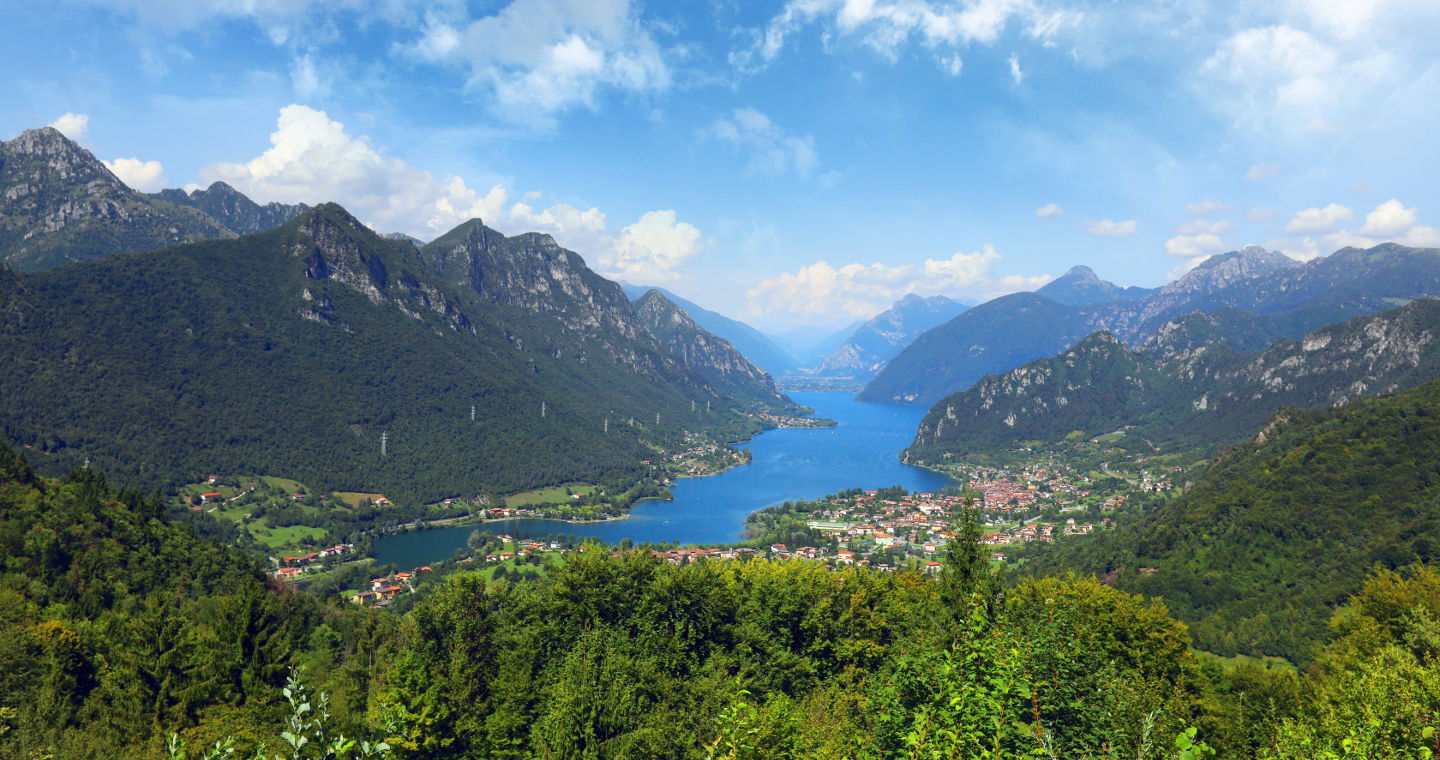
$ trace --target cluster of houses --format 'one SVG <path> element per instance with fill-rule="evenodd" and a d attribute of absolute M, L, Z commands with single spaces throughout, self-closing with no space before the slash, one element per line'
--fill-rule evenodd
<path fill-rule="evenodd" d="M 414 593 L 414 584 L 418 574 L 432 571 L 431 567 L 427 566 L 416 568 L 414 572 L 398 572 L 379 578 L 372 579 L 370 583 L 370 590 L 358 592 L 350 598 L 354 604 L 369 605 L 380 607 L 388 606 L 396 596 L 402 593 Z"/>
<path fill-rule="evenodd" d="M 318 569 L 322 560 L 342 555 L 354 551 L 354 545 L 346 543 L 302 555 L 285 557 L 276 561 L 279 566 L 272 574 L 275 578 L 283 580 L 295 578 L 304 573 Z"/>

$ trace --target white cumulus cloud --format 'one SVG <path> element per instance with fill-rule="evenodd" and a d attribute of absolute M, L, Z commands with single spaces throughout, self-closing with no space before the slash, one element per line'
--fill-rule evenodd
<path fill-rule="evenodd" d="M 1089 235 L 1101 237 L 1124 237 L 1136 234 L 1138 230 L 1138 221 L 1130 220 L 1118 222 L 1105 219 L 1103 220 L 1090 220 L 1086 222 L 1086 230 Z"/>
<path fill-rule="evenodd" d="M 945 259 L 928 258 L 923 263 L 892 266 L 880 263 L 865 264 L 853 263 L 837 267 L 822 260 L 761 281 L 748 291 L 749 311 L 758 315 L 785 315 L 814 323 L 847 321 L 871 316 L 882 311 L 907 294 L 935 295 L 984 300 L 1006 293 L 1037 288 L 1049 281 L 1049 277 L 995 276 L 992 270 L 1001 257 L 992 246 L 986 245 L 980 251 L 956 253 Z"/>
<path fill-rule="evenodd" d="M 460 176 L 441 180 L 373 147 L 368 138 L 349 135 L 343 125 L 322 111 L 296 104 L 282 108 L 271 138 L 272 148 L 244 163 L 216 163 L 201 169 L 200 176 L 205 184 L 221 179 L 259 202 L 309 203 L 337 201 L 360 219 L 382 231 L 400 231 L 428 240 L 471 218 L 499 219 L 509 193 L 497 184 L 483 194 L 467 186 Z"/>
<path fill-rule="evenodd" d="M 78 114 L 67 112 L 49 125 L 59 131 L 72 140 L 78 141 L 83 139 L 88 131 L 89 116 L 85 114 Z"/>
<path fill-rule="evenodd" d="M 1212 255 L 1224 251 L 1227 247 L 1216 234 L 1202 233 L 1191 235 L 1178 235 L 1167 240 L 1165 246 L 1167 255 L 1179 258 L 1189 258 Z"/>
<path fill-rule="evenodd" d="M 1056 218 L 1064 214 L 1063 209 L 1057 204 L 1051 202 L 1037 208 L 1034 215 L 1038 219 L 1049 219 Z"/>
<path fill-rule="evenodd" d="M 1354 217 L 1353 210 L 1334 202 L 1323 208 L 1313 208 L 1305 209 L 1297 213 L 1286 226 L 1286 233 L 1303 235 L 1330 232 L 1342 223 L 1351 221 Z"/>
<path fill-rule="evenodd" d="M 1365 223 L 1358 233 L 1363 236 L 1386 238 L 1402 234 L 1418 224 L 1417 208 L 1407 208 L 1397 199 L 1393 198 L 1381 204 L 1373 211 L 1367 214 Z"/>
<path fill-rule="evenodd" d="M 577 107 L 594 108 L 603 92 L 642 93 L 663 91 L 671 85 L 671 73 L 662 50 L 640 19 L 637 7 L 627 0 L 515 0 L 493 14 L 472 18 L 467 15 L 432 13 L 407 51 L 419 60 L 466 68 L 469 87 L 493 95 L 495 108 L 514 121 L 550 125 L 555 114 Z"/>
<path fill-rule="evenodd" d="M 113 161 L 101 161 L 105 166 L 123 182 L 131 188 L 144 192 L 154 192 L 165 187 L 166 180 L 161 162 L 153 160 L 145 161 L 133 158 L 117 158 Z"/>

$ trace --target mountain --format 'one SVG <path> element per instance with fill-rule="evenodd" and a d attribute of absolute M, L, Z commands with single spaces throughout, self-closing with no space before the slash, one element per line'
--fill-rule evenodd
<path fill-rule="evenodd" d="M 619 287 L 591 272 L 579 257 L 537 234 L 506 238 L 472 221 L 423 249 L 379 237 L 335 204 L 323 204 L 268 232 L 132 254 L 34 273 L 0 275 L 0 398 L 0 430 L 4 439 L 33 447 L 39 470 L 58 473 L 87 460 L 126 481 L 148 489 L 210 472 L 286 474 L 319 489 L 377 492 L 414 505 L 448 496 L 502 492 L 577 479 L 632 477 L 658 448 L 679 442 L 687 429 L 733 440 L 759 428 L 697 373 L 663 349 L 643 327 Z M 691 414 L 692 402 L 716 401 L 712 414 Z M 606 417 L 640 420 L 635 426 L 601 425 Z M 663 425 L 645 424 L 660 412 Z"/>
<path fill-rule="evenodd" d="M 705 378 L 711 385 L 722 393 L 732 395 L 740 404 L 757 399 L 773 404 L 781 399 L 771 377 L 752 363 L 727 341 L 704 330 L 684 311 L 657 290 L 652 289 L 634 302 L 635 311 L 641 322 L 663 347 Z"/>
<path fill-rule="evenodd" d="M 889 309 L 857 328 L 845 343 L 822 359 L 816 367 L 814 374 L 827 377 L 871 377 L 921 333 L 952 318 L 970 307 L 942 296 L 923 298 L 914 294 L 908 294 Z"/>
<path fill-rule="evenodd" d="M 1084 305 L 1126 300 L 1136 300 L 1155 293 L 1157 289 L 1149 289 L 1136 286 L 1122 287 L 1099 278 L 1089 266 L 1080 265 L 1071 268 L 1063 275 L 1037 290 L 1037 294 L 1059 303 L 1070 305 Z"/>
<path fill-rule="evenodd" d="M 178 189 L 166 189 L 151 195 L 152 198 L 197 209 L 207 214 L 233 233 L 240 235 L 265 231 L 281 225 L 310 208 L 304 204 L 287 205 L 274 202 L 261 206 L 226 183 L 217 181 L 204 190 L 199 189 L 188 192 Z"/>
<path fill-rule="evenodd" d="M 134 191 L 123 183 L 99 160 L 55 129 L 48 127 L 24 131 L 15 139 L 0 143 L 0 260 L 19 271 L 39 270 L 77 261 L 85 261 L 120 252 L 149 250 L 173 244 L 235 235 L 203 211 Z"/>
<path fill-rule="evenodd" d="M 1281 411 L 1252 440 L 1233 446 L 1176 499 L 1144 511 L 1117 528 L 1042 549 L 1025 563 L 1026 571 L 1041 575 L 1061 569 L 1104 576 L 1121 589 L 1162 599 L 1169 610 L 1188 625 L 1198 647 L 1220 654 L 1277 655 L 1302 663 L 1314 656 L 1316 646 L 1328 638 L 1327 620 L 1377 565 L 1392 569 L 1417 561 L 1440 561 L 1440 518 L 1434 508 L 1440 493 L 1440 382 L 1433 380 L 1392 396 L 1357 400 L 1337 410 Z"/>
<path fill-rule="evenodd" d="M 771 334 L 775 342 L 786 350 L 793 357 L 797 367 L 813 367 L 826 356 L 832 353 L 845 343 L 867 320 L 857 320 L 837 330 L 822 327 L 802 326 Z"/>
<path fill-rule="evenodd" d="M 387 233 L 380 236 L 387 240 L 400 241 L 408 242 L 416 248 L 424 248 L 425 242 L 419 239 L 404 233 L 394 232 L 396 233 Z"/>
<path fill-rule="evenodd" d="M 1440 301 L 1423 298 L 1405 306 L 1316 330 L 1301 340 L 1281 339 L 1259 354 L 1243 354 L 1219 344 L 1157 358 L 1133 352 L 1108 333 L 1095 333 L 1055 358 L 1034 361 L 1003 374 L 987 376 L 968 390 L 946 397 L 927 413 L 907 454 L 913 460 L 937 460 L 947 455 L 961 456 L 988 447 L 1012 448 L 1027 440 L 1055 440 L 1078 433 L 1088 438 L 1116 431 L 1149 447 L 1192 449 L 1235 441 L 1252 434 L 1281 407 L 1337 407 L 1354 399 L 1409 388 L 1440 375 Z"/>
<path fill-rule="evenodd" d="M 637 286 L 621 283 L 622 288 L 631 301 L 636 301 L 652 290 L 658 291 L 692 318 L 698 326 L 729 343 L 755 365 L 773 376 L 789 374 L 797 370 L 795 359 L 788 352 L 762 333 L 749 325 L 704 308 L 665 289 Z"/>
<path fill-rule="evenodd" d="M 1210 335 L 1235 348 L 1251 348 L 1266 339 L 1301 336 L 1318 327 L 1393 307 L 1416 298 L 1440 295 L 1440 251 L 1387 244 L 1364 250 L 1349 248 L 1303 264 L 1255 247 L 1213 258 L 1157 292 L 1136 300 L 1077 306 L 1064 305 L 1034 293 L 1012 294 L 974 308 L 920 336 L 885 367 L 857 397 L 863 401 L 931 404 L 948 394 L 967 389 L 985 375 L 1004 372 L 1031 360 L 1055 355 L 1095 331 L 1108 331 L 1127 345 L 1138 347 L 1173 320 L 1198 310 L 1214 314 L 1228 309 L 1262 317 L 1234 335 L 1220 330 Z M 1195 324 L 1192 338 L 1203 334 Z"/>

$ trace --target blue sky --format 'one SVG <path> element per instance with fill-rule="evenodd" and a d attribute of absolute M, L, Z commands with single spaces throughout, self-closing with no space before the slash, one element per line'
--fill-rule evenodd
<path fill-rule="evenodd" d="M 258 201 L 338 201 L 381 232 L 402 231 L 428 240 L 473 215 L 506 232 L 548 231 L 608 277 L 662 286 L 763 328 L 837 326 L 877 312 L 908 292 L 974 301 L 1038 285 L 1081 262 L 1119 284 L 1160 285 L 1212 254 L 1256 243 L 1303 259 L 1385 240 L 1440 246 L 1440 141 L 1434 138 L 1440 115 L 1440 4 L 1429 0 L 1282 0 L 1266 2 L 971 0 L 798 0 L 782 3 L 529 0 L 423 3 L 406 0 L 59 0 L 44 5 L 4 1 L 0 17 L 0 140 L 48 123 L 75 137 L 139 190 L 227 181 Z"/>

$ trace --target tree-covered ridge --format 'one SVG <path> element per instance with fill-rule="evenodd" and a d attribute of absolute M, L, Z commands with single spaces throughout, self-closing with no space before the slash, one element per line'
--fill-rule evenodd
<path fill-rule="evenodd" d="M 95 157 L 52 127 L 25 131 L 13 140 L 0 143 L 0 261 L 18 270 L 38 270 L 122 252 L 149 250 L 173 244 L 220 237 L 233 237 L 233 233 L 202 211 L 136 192 L 124 184 Z"/>
<path fill-rule="evenodd" d="M 1319 327 L 1393 307 L 1416 298 L 1440 296 L 1440 251 L 1385 244 L 1366 250 L 1344 248 L 1327 257 L 1300 264 L 1278 253 L 1252 248 L 1212 258 L 1158 292 L 1136 300 L 1077 306 L 1062 305 L 1037 293 L 1012 294 L 983 304 L 921 335 L 883 369 L 858 397 L 862 400 L 932 404 L 947 395 L 966 390 L 988 374 L 1004 373 L 1032 360 L 1056 355 L 1094 331 L 1109 331 L 1128 346 L 1138 347 L 1173 320 L 1196 311 L 1234 310 L 1264 317 L 1235 331 L 1210 330 L 1207 336 L 1239 350 L 1280 337 L 1298 338 Z M 1190 333 L 1192 339 L 1208 332 L 1198 329 Z"/>
<path fill-rule="evenodd" d="M 654 344 L 614 285 L 621 323 L 635 328 L 636 341 L 615 330 L 572 329 L 561 318 L 443 283 L 411 243 L 382 240 L 334 204 L 327 203 L 270 232 L 103 259 L 80 266 L 27 274 L 0 274 L 0 345 L 11 360 L 0 365 L 0 394 L 7 400 L 0 423 L 5 439 L 34 447 L 41 470 L 57 473 L 86 461 L 144 487 L 195 481 L 209 473 L 286 474 L 320 490 L 379 492 L 409 504 L 579 480 L 602 482 L 628 472 L 636 477 L 656 446 L 678 445 L 687 429 L 734 441 L 760 429 L 744 412 L 724 403 L 704 380 Z M 490 266 L 486 277 L 522 278 Z"/>
<path fill-rule="evenodd" d="M 99 474 L 78 469 L 60 481 L 40 479 L 11 449 L 0 447 L 0 700 L 0 756 L 69 758 L 160 757 L 165 732 L 181 729 L 201 744 L 226 735 L 278 747 L 281 715 L 280 690 L 290 666 L 309 665 L 316 683 L 326 682 L 347 725 L 363 714 L 376 636 L 390 624 L 362 610 L 326 609 L 313 599 L 268 584 L 252 558 L 194 535 L 187 525 L 169 521 L 160 500 L 127 489 L 111 490 Z"/>
<path fill-rule="evenodd" d="M 1440 546 L 1440 520 L 1434 508 L 1440 497 L 1440 380 L 1433 380 L 1413 389 L 1386 397 L 1357 400 L 1340 409 L 1317 411 L 1283 410 L 1251 441 L 1232 448 L 1183 494 L 1106 533 L 1067 542 L 1040 552 L 1025 565 L 1037 575 L 1063 567 L 1112 577 L 1121 589 L 1161 597 L 1178 617 L 1188 623 L 1199 647 L 1223 654 L 1271 654 L 1307 662 L 1326 636 L 1327 614 L 1359 589 L 1367 571 L 1375 565 L 1394 568 L 1418 561 L 1434 561 Z"/>
<path fill-rule="evenodd" d="M 987 377 L 967 391 L 944 398 L 923 418 L 908 454 L 912 460 L 938 462 L 992 448 L 1011 448 L 1030 440 L 1057 440 L 1067 436 L 1089 438 L 1120 431 L 1116 445 L 1173 451 L 1201 450 L 1249 436 L 1274 412 L 1283 406 L 1324 407 L 1340 405 L 1357 397 L 1387 393 L 1414 386 L 1440 374 L 1440 300 L 1421 299 L 1401 307 L 1316 330 L 1300 340 L 1281 339 L 1259 354 L 1240 354 L 1223 345 L 1188 347 L 1196 325 L 1210 326 L 1201 314 L 1187 316 L 1182 326 L 1166 333 L 1169 349 L 1155 356 L 1133 352 L 1107 333 L 1093 334 L 1056 358 L 1034 361 L 1007 373 Z"/>

